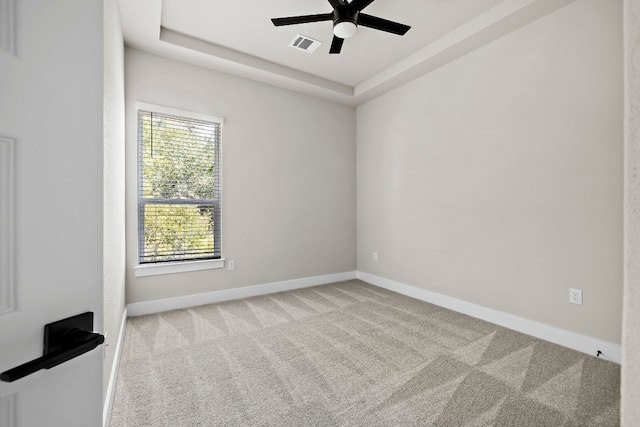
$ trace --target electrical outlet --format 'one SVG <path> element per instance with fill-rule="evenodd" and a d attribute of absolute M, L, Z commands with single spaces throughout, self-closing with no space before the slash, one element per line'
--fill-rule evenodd
<path fill-rule="evenodd" d="M 229 260 L 228 263 L 228 271 L 234 271 L 235 269 L 235 261 L 233 260 Z"/>
<path fill-rule="evenodd" d="M 569 302 L 575 304 L 582 305 L 583 292 L 579 289 L 575 289 L 571 288 L 569 290 Z"/>
<path fill-rule="evenodd" d="M 375 252 L 373 254 L 373 259 L 374 261 L 378 261 L 378 254 L 379 253 Z"/>

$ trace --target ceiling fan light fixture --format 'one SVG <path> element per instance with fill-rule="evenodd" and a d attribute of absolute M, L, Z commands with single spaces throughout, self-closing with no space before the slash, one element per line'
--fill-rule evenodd
<path fill-rule="evenodd" d="M 342 39 L 346 39 L 351 37 L 355 35 L 357 31 L 357 26 L 354 22 L 348 21 L 343 21 L 335 24 L 333 28 L 333 34 L 337 37 Z"/>

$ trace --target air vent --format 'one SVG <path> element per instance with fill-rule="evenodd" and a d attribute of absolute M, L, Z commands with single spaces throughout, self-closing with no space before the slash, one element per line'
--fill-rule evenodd
<path fill-rule="evenodd" d="M 289 46 L 304 51 L 308 53 L 312 53 L 322 44 L 321 42 L 304 35 L 298 34 L 292 41 Z"/>

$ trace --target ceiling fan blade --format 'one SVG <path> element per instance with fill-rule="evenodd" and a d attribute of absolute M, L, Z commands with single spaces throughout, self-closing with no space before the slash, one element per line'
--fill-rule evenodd
<path fill-rule="evenodd" d="M 353 11 L 361 11 L 374 1 L 375 0 L 354 0 L 350 3 L 349 4 L 349 8 Z"/>
<path fill-rule="evenodd" d="M 331 5 L 334 9 L 338 7 L 339 6 L 347 4 L 346 0 L 328 0 Z"/>
<path fill-rule="evenodd" d="M 291 17 L 275 18 L 271 19 L 275 26 L 279 26 L 299 24 L 333 20 L 333 13 L 326 13 L 324 14 L 308 15 Z"/>
<path fill-rule="evenodd" d="M 345 40 L 334 35 L 333 40 L 330 49 L 329 53 L 332 54 L 339 54 L 341 51 L 342 46 L 344 41 Z"/>
<path fill-rule="evenodd" d="M 371 28 L 399 35 L 404 35 L 411 27 L 406 25 L 373 16 L 361 13 L 359 13 L 356 24 Z M 358 0 L 354 0 L 353 4 L 354 3 Z"/>

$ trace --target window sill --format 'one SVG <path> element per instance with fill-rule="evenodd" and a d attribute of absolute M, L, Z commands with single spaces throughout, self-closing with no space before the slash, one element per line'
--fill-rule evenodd
<path fill-rule="evenodd" d="M 152 264 L 144 264 L 136 266 L 134 268 L 135 277 L 141 277 L 157 275 L 169 274 L 186 272 L 203 270 L 224 268 L 225 258 L 220 259 L 178 262 L 171 262 Z"/>

